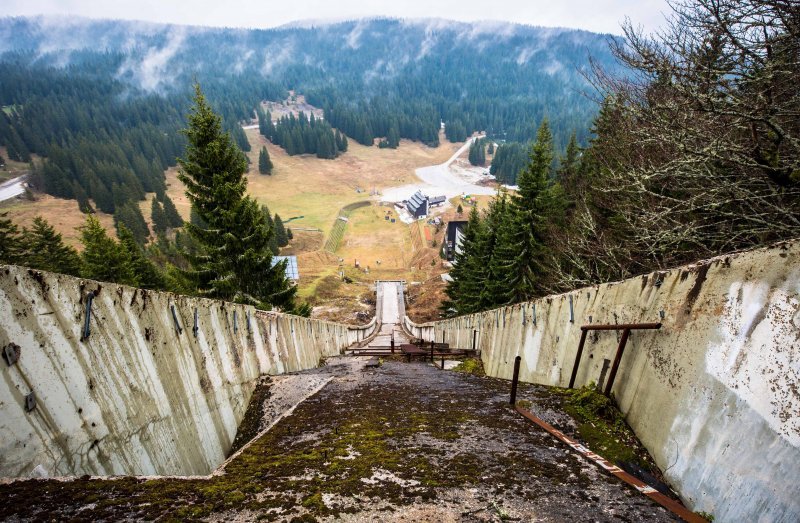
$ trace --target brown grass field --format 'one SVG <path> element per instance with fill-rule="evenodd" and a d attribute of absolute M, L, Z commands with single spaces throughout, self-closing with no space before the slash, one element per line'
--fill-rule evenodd
<path fill-rule="evenodd" d="M 0 211 L 8 212 L 8 216 L 16 224 L 21 227 L 30 227 L 35 216 L 42 216 L 62 235 L 66 243 L 80 249 L 82 248 L 79 239 L 80 233 L 77 228 L 85 223 L 86 216 L 81 213 L 75 200 L 60 199 L 44 194 L 36 194 L 36 201 L 22 200 L 11 200 L 3 203 Z M 99 219 L 101 223 L 111 234 L 115 234 L 112 215 L 97 212 L 95 216 Z M 150 214 L 148 206 L 146 217 Z"/>
<path fill-rule="evenodd" d="M 0 168 L 0 182 L 3 182 L 30 172 L 30 166 L 26 163 L 13 161 L 8 158 L 7 150 L 5 146 L 0 146 L 0 154 L 5 161 L 5 166 Z"/>

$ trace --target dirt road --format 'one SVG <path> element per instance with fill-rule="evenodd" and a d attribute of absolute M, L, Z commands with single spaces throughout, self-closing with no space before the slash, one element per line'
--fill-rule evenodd
<path fill-rule="evenodd" d="M 0 185 L 0 201 L 4 201 L 15 197 L 25 192 L 25 181 L 28 175 L 22 175 L 5 182 Z"/>
<path fill-rule="evenodd" d="M 416 175 L 422 182 L 383 190 L 382 201 L 398 202 L 408 199 L 415 191 L 420 190 L 428 196 L 434 196 L 445 195 L 448 199 L 462 194 L 483 195 L 492 195 L 496 193 L 496 188 L 476 184 L 474 177 L 466 177 L 460 171 L 451 169 L 451 164 L 468 149 L 476 138 L 471 138 L 445 162 L 437 165 L 422 167 L 415 170 Z"/>

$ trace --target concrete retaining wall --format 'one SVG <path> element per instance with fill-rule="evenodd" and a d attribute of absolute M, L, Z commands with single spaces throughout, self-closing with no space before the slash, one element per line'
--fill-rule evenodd
<path fill-rule="evenodd" d="M 443 337 L 455 347 L 471 347 L 474 334 L 488 375 L 511 379 L 514 356 L 522 356 L 521 380 L 559 386 L 568 386 L 583 323 L 663 322 L 661 331 L 632 331 L 612 390 L 625 417 L 690 508 L 715 514 L 717 521 L 800 521 L 800 500 L 796 486 L 800 477 L 800 240 L 767 248 L 730 255 L 679 268 L 464 317 L 419 326 L 406 320 L 406 328 L 413 334 L 440 341 Z M 598 380 L 603 359 L 613 360 L 620 332 L 590 332 L 579 369 L 576 387 Z"/>
<path fill-rule="evenodd" d="M 280 314 L 261 312 L 247 306 L 143 290 L 9 266 L 0 266 L 0 349 L 12 342 L 20 347 L 20 358 L 14 365 L 0 362 L 0 477 L 17 477 L 33 475 L 206 474 L 224 460 L 260 374 L 279 374 L 317 366 L 321 358 L 340 354 L 345 347 L 371 334 L 374 324 L 360 328 Z M 93 301 L 89 338 L 80 341 L 88 292 L 98 292 Z M 36 409 L 25 412 L 25 396 L 33 391 L 36 397 Z M 193 331 L 195 310 L 198 320 L 196 335 Z M 180 328 L 176 327 L 172 306 Z"/>

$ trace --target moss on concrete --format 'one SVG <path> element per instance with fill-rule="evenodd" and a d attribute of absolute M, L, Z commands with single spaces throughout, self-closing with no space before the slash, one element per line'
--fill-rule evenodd
<path fill-rule="evenodd" d="M 460 364 L 453 368 L 454 371 L 467 373 L 478 376 L 485 376 L 485 373 L 482 361 L 478 358 L 465 358 Z"/>
<path fill-rule="evenodd" d="M 554 445 L 548 434 L 537 430 L 506 405 L 507 381 L 439 371 L 428 365 L 411 365 L 387 361 L 381 368 L 369 373 L 358 372 L 359 384 L 353 385 L 354 377 L 332 382 L 250 445 L 225 467 L 224 474 L 204 479 L 137 479 L 21 482 L 0 486 L 0 494 L 6 501 L 0 508 L 0 518 L 36 519 L 45 515 L 59 519 L 115 520 L 120 518 L 194 521 L 244 511 L 273 519 L 307 521 L 361 512 L 378 502 L 388 508 L 437 502 L 445 492 L 474 490 L 479 503 L 522 503 L 542 513 L 552 509 L 554 495 L 560 511 L 590 510 L 595 501 L 579 495 L 592 485 L 581 460 Z M 630 495 L 622 486 L 614 486 L 615 502 L 624 504 Z M 649 506 L 645 497 L 636 502 Z"/>
<path fill-rule="evenodd" d="M 633 463 L 651 472 L 661 474 L 649 454 L 642 448 L 632 430 L 628 425 L 612 399 L 600 393 L 591 385 L 577 389 L 563 389 L 566 399 L 564 410 L 578 421 L 578 434 L 586 443 L 589 448 L 613 463 Z"/>

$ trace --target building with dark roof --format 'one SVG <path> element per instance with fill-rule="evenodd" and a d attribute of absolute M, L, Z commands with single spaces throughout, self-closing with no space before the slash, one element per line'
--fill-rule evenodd
<path fill-rule="evenodd" d="M 442 205 L 447 200 L 446 196 L 442 195 L 443 196 L 437 196 L 428 198 L 428 202 L 430 207 L 437 205 Z"/>
<path fill-rule="evenodd" d="M 406 208 L 413 218 L 418 219 L 426 216 L 429 214 L 430 208 L 436 205 L 443 205 L 447 200 L 446 196 L 426 197 L 419 189 L 406 202 Z"/>
<path fill-rule="evenodd" d="M 413 218 L 421 218 L 427 215 L 429 206 L 427 197 L 420 191 L 416 191 L 406 203 L 406 208 Z"/>

